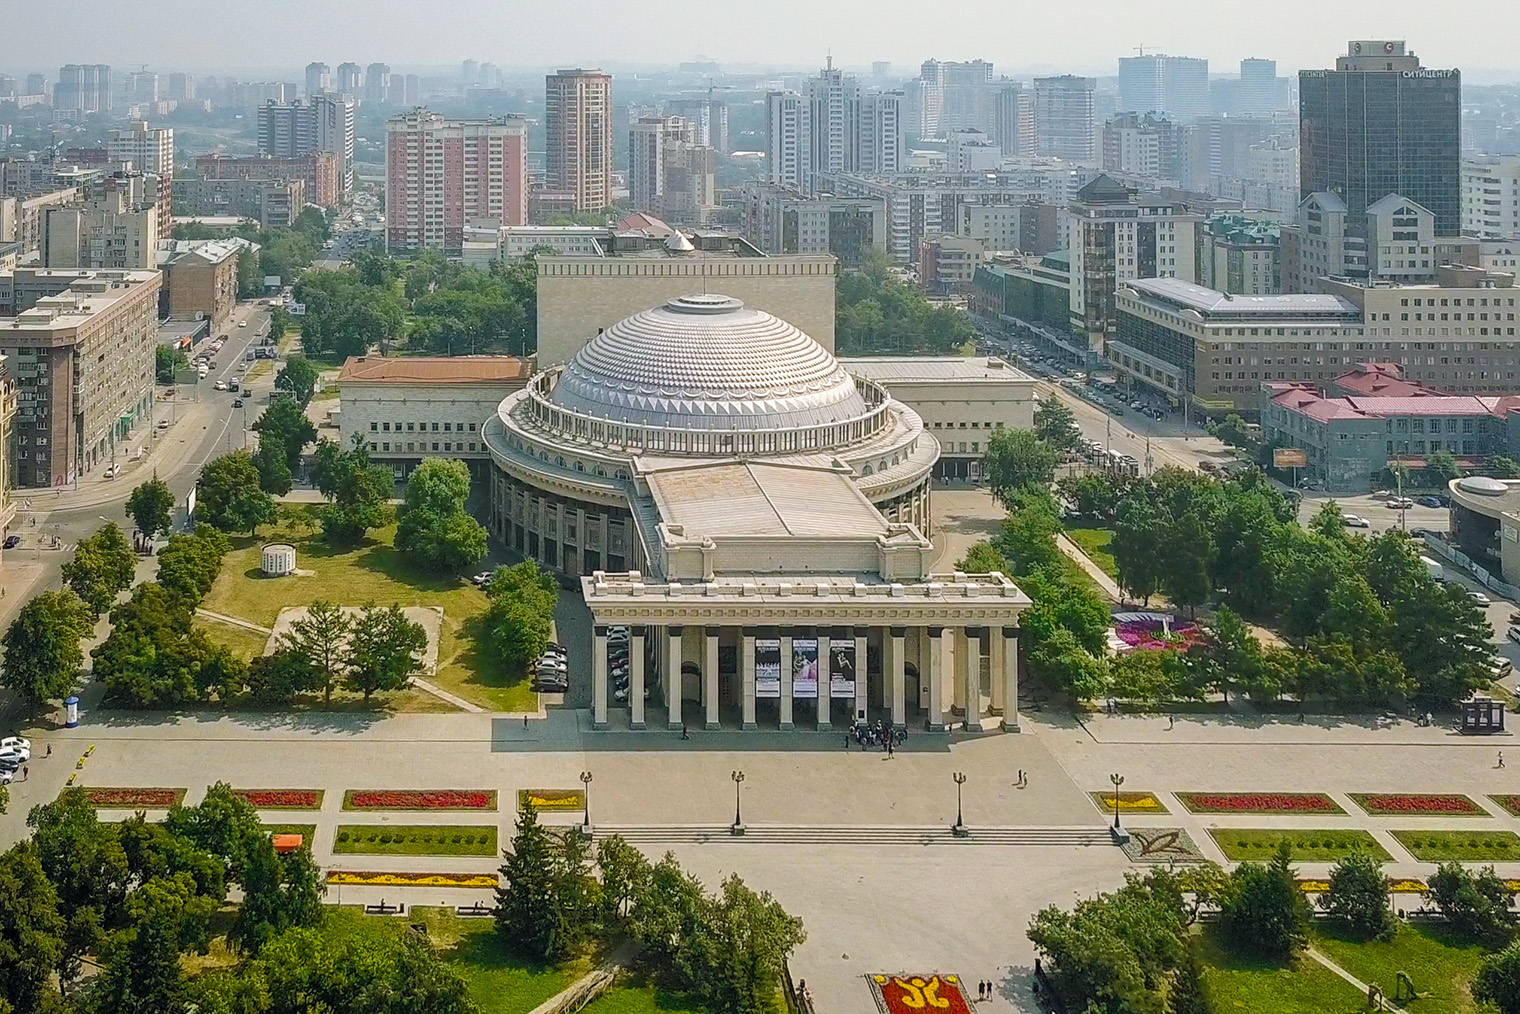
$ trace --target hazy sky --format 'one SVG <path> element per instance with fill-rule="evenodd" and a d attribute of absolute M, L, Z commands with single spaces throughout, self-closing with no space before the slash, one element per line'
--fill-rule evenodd
<path fill-rule="evenodd" d="M 1457 5 L 1418 0 L 793 0 L 352 0 L 155 0 L 134 4 L 111 0 L 76 0 L 62 5 L 40 0 L 4 0 L 0 71 L 50 69 L 67 62 L 105 62 L 122 68 L 146 62 L 155 70 L 287 71 L 317 59 L 328 63 L 384 61 L 397 70 L 457 63 L 466 57 L 524 69 L 556 65 L 632 66 L 674 63 L 701 55 L 732 65 L 808 66 L 821 64 L 828 49 L 847 67 L 891 59 L 905 75 L 923 59 L 987 59 L 1011 73 L 1051 70 L 1113 75 L 1116 58 L 1136 48 L 1210 58 L 1212 71 L 1230 72 L 1245 55 L 1276 58 L 1282 70 L 1328 66 L 1350 38 L 1405 38 L 1427 66 L 1460 67 L 1470 72 L 1520 68 L 1513 42 L 1517 0 L 1472 0 Z"/>

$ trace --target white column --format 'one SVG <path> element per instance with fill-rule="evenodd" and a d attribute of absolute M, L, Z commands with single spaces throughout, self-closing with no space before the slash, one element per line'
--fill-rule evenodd
<path fill-rule="evenodd" d="M 667 636 L 667 657 L 666 669 L 669 691 L 667 704 L 668 708 L 668 727 L 677 729 L 682 727 L 684 706 L 683 695 L 683 676 L 681 670 L 683 659 L 683 628 L 679 626 L 667 626 L 666 630 Z"/>
<path fill-rule="evenodd" d="M 645 626 L 633 625 L 630 629 L 630 682 L 629 697 L 631 710 L 630 725 L 634 729 L 644 728 L 645 721 Z"/>
<path fill-rule="evenodd" d="M 868 678 L 867 673 L 868 628 L 856 626 L 854 630 L 855 652 L 855 676 L 852 724 L 863 724 L 865 720 Z"/>
<path fill-rule="evenodd" d="M 605 728 L 607 720 L 608 680 L 607 634 L 609 629 L 604 625 L 596 625 L 594 629 L 593 646 L 593 724 L 595 728 Z"/>
<path fill-rule="evenodd" d="M 969 649 L 966 627 L 955 627 L 952 638 L 953 650 L 953 678 L 954 682 L 953 695 L 954 705 L 966 710 L 967 692 L 969 682 L 967 677 Z"/>
<path fill-rule="evenodd" d="M 741 656 L 740 660 L 742 685 L 742 728 L 746 730 L 756 729 L 755 662 L 755 630 L 751 628 L 743 628 L 742 635 Z"/>
<path fill-rule="evenodd" d="M 919 675 L 918 706 L 927 712 L 929 705 L 930 640 L 926 628 L 920 626 L 917 630 L 917 664 Z"/>
<path fill-rule="evenodd" d="M 830 683 L 831 641 L 831 628 L 819 626 L 817 635 L 818 647 L 818 680 L 817 713 L 817 727 L 821 732 L 831 729 L 831 692 Z"/>
<path fill-rule="evenodd" d="M 929 690 L 929 699 L 927 721 L 928 728 L 932 731 L 945 731 L 945 652 L 946 644 L 942 627 L 930 627 L 925 629 L 928 635 L 929 650 L 928 654 L 929 670 L 928 674 Z"/>
<path fill-rule="evenodd" d="M 781 730 L 790 730 L 794 728 L 793 715 L 793 679 L 792 660 L 793 640 L 789 627 L 780 637 L 781 654 L 780 665 L 780 718 L 779 725 Z"/>
<path fill-rule="evenodd" d="M 884 667 L 884 673 L 890 681 L 890 721 L 894 728 L 901 727 L 906 723 L 906 677 L 905 673 L 906 653 L 906 627 L 891 627 L 888 632 L 890 636 L 884 642 L 884 647 L 890 642 L 890 667 Z"/>
<path fill-rule="evenodd" d="M 993 633 L 1003 641 L 1003 664 L 1001 673 L 993 677 L 1002 679 L 1004 687 L 1003 727 L 1004 731 L 1019 732 L 1018 695 L 1018 641 L 1019 629 L 1015 627 L 1004 627 L 999 631 L 994 629 Z"/>
<path fill-rule="evenodd" d="M 709 625 L 706 629 L 706 648 L 703 669 L 704 688 L 703 694 L 705 709 L 706 729 L 720 729 L 719 694 L 719 627 Z"/>
<path fill-rule="evenodd" d="M 966 697 L 965 730 L 980 733 L 983 700 L 981 674 L 982 660 L 986 650 L 987 628 L 976 628 L 967 632 Z"/>
<path fill-rule="evenodd" d="M 988 644 L 990 688 L 990 710 L 994 713 L 1002 713 L 1004 705 L 1004 647 L 1005 641 L 1000 627 L 988 627 Z"/>

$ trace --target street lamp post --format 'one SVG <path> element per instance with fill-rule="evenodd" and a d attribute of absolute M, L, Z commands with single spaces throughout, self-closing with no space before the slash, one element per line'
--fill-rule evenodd
<path fill-rule="evenodd" d="M 744 772 L 735 769 L 730 775 L 735 785 L 735 817 L 730 829 L 732 835 L 742 835 L 745 829 L 741 818 L 740 803 L 741 785 L 745 778 Z"/>
<path fill-rule="evenodd" d="M 579 776 L 583 786 L 583 798 L 584 812 L 583 833 L 589 836 L 592 831 L 592 826 L 589 813 L 589 787 L 593 779 L 591 771 L 582 771 Z"/>
<path fill-rule="evenodd" d="M 1125 780 L 1121 775 L 1116 773 L 1110 775 L 1110 779 L 1114 786 L 1114 830 L 1120 830 L 1120 797 L 1119 790 Z"/>
<path fill-rule="evenodd" d="M 969 833 L 964 824 L 962 809 L 962 787 L 968 779 L 964 773 L 956 771 L 952 776 L 957 788 L 957 816 L 956 821 L 952 828 L 952 833 L 957 837 L 967 837 Z"/>

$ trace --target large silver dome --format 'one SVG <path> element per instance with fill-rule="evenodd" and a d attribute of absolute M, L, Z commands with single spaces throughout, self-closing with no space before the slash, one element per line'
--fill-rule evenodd
<path fill-rule="evenodd" d="M 741 301 L 724 295 L 695 294 L 675 298 L 660 306 L 624 319 L 591 340 L 565 367 L 549 401 L 563 408 L 607 420 L 643 425 L 698 430 L 754 430 L 813 426 L 860 417 L 871 411 L 855 383 L 829 352 L 798 328 L 766 312 L 746 308 Z"/>

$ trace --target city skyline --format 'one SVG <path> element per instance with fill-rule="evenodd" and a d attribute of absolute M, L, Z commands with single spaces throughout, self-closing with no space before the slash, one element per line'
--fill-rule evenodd
<path fill-rule="evenodd" d="M 102 5 L 90 15 L 95 37 L 51 31 L 49 12 L 37 3 L 22 3 L 11 12 L 13 36 L 28 39 L 24 61 L 8 70 L 54 70 L 63 63 L 87 61 L 160 69 L 299 72 L 308 60 L 387 61 L 398 69 L 445 68 L 469 57 L 527 73 L 554 66 L 599 65 L 612 71 L 669 65 L 704 57 L 738 69 L 797 69 L 821 65 L 831 51 L 835 65 L 854 70 L 880 60 L 894 62 L 894 71 L 909 76 L 923 59 L 988 59 L 1003 72 L 1026 76 L 1054 71 L 1113 75 L 1120 57 L 1144 52 L 1207 58 L 1214 72 L 1232 72 L 1242 57 L 1276 58 L 1281 71 L 1328 66 L 1346 38 L 1406 38 L 1429 66 L 1461 66 L 1469 79 L 1513 80 L 1512 59 L 1499 33 L 1475 37 L 1428 6 L 1355 0 L 1327 8 L 1298 1 L 1231 12 L 1231 31 L 1222 33 L 1205 0 L 1096 1 L 1078 26 L 1055 0 L 1036 0 L 1016 11 L 988 0 L 965 2 L 952 18 L 939 9 L 846 0 L 823 9 L 788 0 L 761 6 L 670 0 L 633 9 L 599 0 L 583 0 L 555 7 L 551 16 L 520 4 L 495 5 L 459 0 L 429 14 L 430 32 L 415 32 L 410 8 L 392 0 L 318 0 L 325 17 L 311 17 L 313 5 L 281 0 L 234 0 L 213 10 L 186 0 L 166 0 L 161 17 L 143 24 L 124 9 Z M 286 7 L 303 18 L 303 39 L 295 49 L 284 36 L 249 33 L 237 10 L 273 19 Z M 726 31 L 688 38 L 682 33 L 705 16 L 722 22 Z M 1506 12 L 1499 0 L 1482 0 L 1477 14 Z"/>

